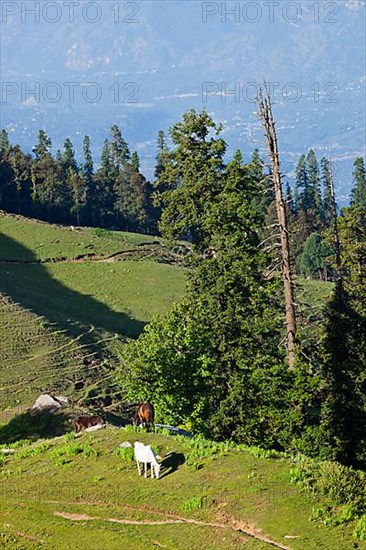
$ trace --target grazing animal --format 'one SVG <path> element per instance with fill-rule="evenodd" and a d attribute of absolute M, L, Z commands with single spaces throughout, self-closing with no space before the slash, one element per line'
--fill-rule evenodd
<path fill-rule="evenodd" d="M 144 427 L 150 427 L 155 428 L 155 417 L 154 408 L 152 404 L 148 402 L 144 403 L 139 403 L 136 413 L 134 417 L 134 424 L 137 425 L 141 424 Z"/>
<path fill-rule="evenodd" d="M 143 443 L 136 441 L 134 445 L 134 453 L 137 465 L 139 475 L 143 474 L 140 468 L 140 463 L 144 463 L 144 477 L 147 478 L 147 463 L 151 464 L 151 477 L 159 479 L 161 465 L 157 462 L 155 454 L 150 445 L 144 445 Z"/>
<path fill-rule="evenodd" d="M 101 427 L 105 427 L 106 424 L 104 419 L 100 416 L 93 417 L 85 415 L 86 416 L 79 416 L 74 420 L 74 424 L 76 433 L 78 433 L 83 429 L 88 429 L 94 427 L 100 426 Z"/>

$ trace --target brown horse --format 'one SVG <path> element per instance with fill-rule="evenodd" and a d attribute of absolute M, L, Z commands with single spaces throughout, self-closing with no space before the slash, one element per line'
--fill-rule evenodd
<path fill-rule="evenodd" d="M 134 425 L 138 425 L 140 424 L 144 427 L 150 427 L 155 428 L 155 417 L 154 408 L 152 404 L 148 402 L 140 403 L 137 408 L 136 413 L 134 417 Z"/>
<path fill-rule="evenodd" d="M 101 427 L 105 427 L 106 424 L 104 419 L 100 416 L 93 417 L 84 415 L 86 416 L 80 416 L 76 418 L 75 417 L 74 424 L 76 433 L 79 433 L 82 429 L 86 429 L 90 428 L 94 426 L 100 425 Z"/>

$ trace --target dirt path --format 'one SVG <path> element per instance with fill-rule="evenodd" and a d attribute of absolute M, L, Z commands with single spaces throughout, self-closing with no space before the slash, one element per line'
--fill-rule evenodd
<path fill-rule="evenodd" d="M 55 511 L 52 515 L 73 521 L 103 521 L 121 524 L 132 525 L 151 525 L 186 524 L 190 524 L 204 527 L 208 527 L 224 529 L 230 529 L 244 534 L 281 550 L 291 550 L 290 548 L 272 540 L 262 534 L 254 527 L 239 521 L 232 517 L 226 514 L 222 514 L 223 522 L 208 522 L 191 519 L 169 514 L 165 514 L 160 512 L 150 511 L 152 513 L 164 516 L 167 519 L 155 520 L 135 520 L 111 518 L 105 518 L 98 516 L 90 516 L 86 514 L 75 514 L 64 512 L 59 512 Z M 143 510 L 135 508 L 134 510 L 142 511 Z"/>

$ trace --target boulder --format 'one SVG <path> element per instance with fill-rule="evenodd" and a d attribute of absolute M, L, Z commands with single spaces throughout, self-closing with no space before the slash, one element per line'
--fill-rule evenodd
<path fill-rule="evenodd" d="M 104 424 L 99 423 L 85 429 L 86 432 L 90 432 L 99 430 L 100 429 L 104 428 L 107 426 Z"/>
<path fill-rule="evenodd" d="M 35 414 L 43 412 L 55 413 L 68 404 L 67 398 L 60 396 L 52 396 L 48 394 L 41 394 L 32 406 L 30 410 L 32 414 Z"/>
<path fill-rule="evenodd" d="M 130 442 L 126 441 L 125 441 L 121 443 L 120 442 L 119 447 L 124 448 L 132 448 L 132 444 Z"/>

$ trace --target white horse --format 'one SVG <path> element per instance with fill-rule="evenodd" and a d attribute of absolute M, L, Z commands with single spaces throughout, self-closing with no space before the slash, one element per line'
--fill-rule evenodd
<path fill-rule="evenodd" d="M 144 477 L 147 478 L 147 463 L 151 464 L 151 477 L 154 478 L 154 477 L 159 478 L 160 469 L 161 465 L 157 462 L 155 454 L 150 445 L 144 445 L 143 443 L 136 441 L 134 444 L 134 453 L 137 465 L 139 475 L 143 474 L 140 468 L 140 463 L 144 463 Z"/>

